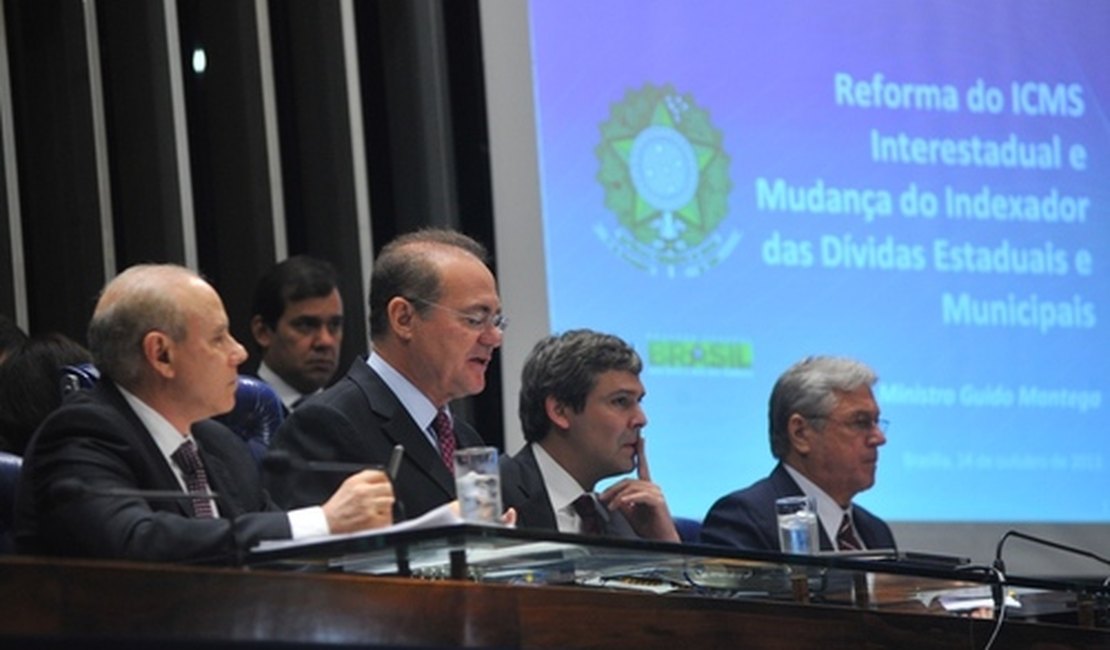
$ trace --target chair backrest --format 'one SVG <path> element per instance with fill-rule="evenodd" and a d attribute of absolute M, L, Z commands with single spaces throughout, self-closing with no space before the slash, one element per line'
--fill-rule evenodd
<path fill-rule="evenodd" d="M 63 366 L 60 377 L 60 389 L 63 397 L 78 390 L 93 388 L 100 378 L 100 374 L 97 368 L 91 363 L 83 363 Z"/>
<path fill-rule="evenodd" d="M 6 452 L 0 451 L 0 554 L 14 553 L 14 523 L 15 495 L 21 470 L 22 460 L 20 456 Z"/>
<path fill-rule="evenodd" d="M 270 385 L 258 378 L 246 375 L 239 375 L 236 393 L 235 406 L 231 411 L 215 418 L 236 433 L 246 441 L 255 460 L 260 462 L 267 452 L 273 435 L 284 419 L 284 407 L 279 397 Z"/>
<path fill-rule="evenodd" d="M 279 397 L 273 389 L 263 381 L 247 375 L 239 375 L 234 409 L 215 418 L 241 437 L 247 444 L 257 462 L 266 454 L 272 437 L 284 418 L 284 408 Z M 63 394 L 93 387 L 99 379 L 99 371 L 91 364 L 64 366 L 62 373 L 61 386 Z"/>
<path fill-rule="evenodd" d="M 673 516 L 672 519 L 675 525 L 681 541 L 685 543 L 698 543 L 702 526 L 702 521 L 690 518 Z"/>

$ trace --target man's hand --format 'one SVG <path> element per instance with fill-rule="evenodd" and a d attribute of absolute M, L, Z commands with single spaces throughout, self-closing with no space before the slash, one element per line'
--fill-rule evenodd
<path fill-rule="evenodd" d="M 392 485 L 384 472 L 375 470 L 364 470 L 348 477 L 322 507 L 331 533 L 344 533 L 387 526 L 392 523 L 392 512 L 394 500 Z"/>
<path fill-rule="evenodd" d="M 645 441 L 641 435 L 637 443 L 637 454 L 638 458 L 637 479 L 624 479 L 611 486 L 599 495 L 600 501 L 608 507 L 610 511 L 620 511 L 640 537 L 654 540 L 676 542 L 681 541 L 672 519 L 661 489 L 651 481 L 649 468 L 645 452 Z"/>

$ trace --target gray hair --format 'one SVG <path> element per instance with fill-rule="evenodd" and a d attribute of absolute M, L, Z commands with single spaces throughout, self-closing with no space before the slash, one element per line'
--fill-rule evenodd
<path fill-rule="evenodd" d="M 418 298 L 431 302 L 438 302 L 441 289 L 441 280 L 433 255 L 436 250 L 453 249 L 470 254 L 489 267 L 489 254 L 483 245 L 466 235 L 449 229 L 428 228 L 404 234 L 385 245 L 376 258 L 371 276 L 368 302 L 370 339 L 379 339 L 389 331 L 388 303 L 395 297 Z M 424 303 L 415 306 L 417 313 L 425 314 L 430 307 Z"/>
<path fill-rule="evenodd" d="M 142 342 L 146 334 L 153 330 L 162 331 L 175 341 L 185 340 L 187 333 L 187 316 L 177 300 L 177 294 L 166 286 L 169 280 L 174 279 L 199 277 L 194 271 L 181 266 L 170 264 L 141 264 L 126 269 L 104 287 L 87 331 L 89 348 L 99 372 L 125 388 L 131 389 L 141 382 L 145 363 Z"/>
<path fill-rule="evenodd" d="M 827 416 L 836 406 L 837 392 L 848 392 L 864 387 L 872 386 L 878 379 L 874 371 L 862 362 L 846 358 L 827 356 L 810 356 L 793 365 L 780 376 L 773 389 L 769 403 L 769 424 L 771 451 L 775 458 L 782 458 L 790 449 L 788 423 L 791 416 L 796 413 L 808 418 L 819 418 Z"/>
<path fill-rule="evenodd" d="M 538 442 L 549 432 L 550 425 L 545 406 L 546 398 L 550 396 L 579 413 L 584 409 L 588 395 L 595 388 L 599 374 L 612 370 L 625 371 L 638 375 L 642 369 L 642 360 L 633 348 L 619 337 L 584 329 L 580 329 L 545 337 L 534 346 L 524 363 L 519 398 L 519 414 L 525 439 L 529 442 Z"/>

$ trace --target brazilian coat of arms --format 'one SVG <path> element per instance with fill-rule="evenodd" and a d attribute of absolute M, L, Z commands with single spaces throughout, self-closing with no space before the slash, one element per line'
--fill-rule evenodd
<path fill-rule="evenodd" d="M 739 232 L 724 236 L 717 229 L 728 213 L 730 158 L 722 147 L 722 133 L 711 124 L 708 113 L 697 105 L 689 94 L 678 94 L 671 85 L 657 86 L 647 84 L 641 90 L 628 92 L 623 101 L 613 104 L 609 119 L 601 125 L 602 140 L 595 149 L 601 166 L 597 176 L 605 191 L 605 206 L 617 216 L 618 228 L 597 225 L 596 232 L 607 245 L 627 261 L 656 275 L 696 277 L 728 255 L 739 239 Z"/>

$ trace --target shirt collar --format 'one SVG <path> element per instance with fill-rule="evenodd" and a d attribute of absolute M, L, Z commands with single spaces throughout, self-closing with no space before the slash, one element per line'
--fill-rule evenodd
<path fill-rule="evenodd" d="M 292 410 L 294 403 L 301 399 L 304 395 L 290 385 L 263 361 L 258 368 L 258 377 L 269 385 L 277 394 L 287 409 Z"/>
<path fill-rule="evenodd" d="M 387 386 L 397 397 L 405 409 L 421 429 L 427 432 L 437 413 L 437 409 L 428 397 L 405 377 L 375 352 L 371 351 L 367 363 L 381 378 Z"/>
<path fill-rule="evenodd" d="M 533 443 L 532 447 L 542 479 L 547 490 L 549 502 L 555 515 L 557 527 L 560 532 L 578 533 L 581 527 L 580 518 L 572 504 L 586 490 L 538 443 Z"/>
<path fill-rule="evenodd" d="M 818 518 L 829 539 L 836 540 L 839 526 L 844 514 L 851 514 L 853 504 L 849 504 L 848 508 L 841 508 L 839 504 L 821 488 L 790 465 L 783 463 L 785 469 L 795 481 L 805 495 L 813 497 L 816 501 Z"/>
<path fill-rule="evenodd" d="M 180 432 L 163 416 L 159 412 L 125 389 L 117 384 L 116 386 L 147 431 L 176 476 L 183 489 L 185 484 L 182 472 L 172 460 L 172 454 L 186 441 L 192 439 L 191 432 Z"/>
<path fill-rule="evenodd" d="M 191 437 L 190 432 L 180 432 L 163 416 L 159 412 L 125 389 L 117 385 L 119 390 L 150 434 L 159 448 L 167 458 L 187 439 Z"/>

